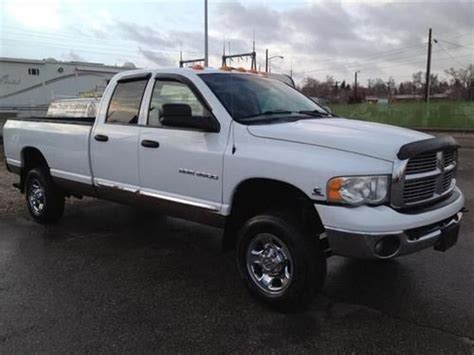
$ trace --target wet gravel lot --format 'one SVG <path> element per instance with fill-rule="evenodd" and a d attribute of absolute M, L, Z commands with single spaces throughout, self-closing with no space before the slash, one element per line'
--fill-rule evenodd
<path fill-rule="evenodd" d="M 143 213 L 124 206 L 93 200 L 77 201 L 67 207 L 66 215 L 58 226 L 42 228 L 31 221 L 25 211 L 23 197 L 10 187 L 16 177 L 6 173 L 2 162 L 0 172 L 0 352 L 133 352 L 157 351 L 164 352 L 242 352 L 403 353 L 474 353 L 474 147 L 461 149 L 459 183 L 466 195 L 468 208 L 473 211 L 465 216 L 458 245 L 444 254 L 430 250 L 385 263 L 352 260 L 339 257 L 330 258 L 326 286 L 307 312 L 300 314 L 279 314 L 256 302 L 248 293 L 239 279 L 232 253 L 222 254 L 220 250 L 220 230 L 176 219 Z"/>

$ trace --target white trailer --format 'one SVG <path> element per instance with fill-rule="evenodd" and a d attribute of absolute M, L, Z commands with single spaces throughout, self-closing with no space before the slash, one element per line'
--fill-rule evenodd
<path fill-rule="evenodd" d="M 100 96 L 111 78 L 117 73 L 126 69 L 130 69 L 130 65 L 122 67 L 105 65 L 99 63 L 77 62 L 67 62 L 50 59 L 37 60 L 10 58 L 0 58 L 0 117 L 44 116 L 52 100 L 76 98 L 89 95 Z"/>

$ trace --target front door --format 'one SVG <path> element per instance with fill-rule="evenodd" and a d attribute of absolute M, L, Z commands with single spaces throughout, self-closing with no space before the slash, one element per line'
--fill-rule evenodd
<path fill-rule="evenodd" d="M 222 198 L 222 182 L 223 156 L 227 140 L 226 134 L 211 133 L 196 129 L 176 128 L 161 125 L 162 105 L 167 104 L 185 104 L 191 106 L 192 116 L 212 116 L 208 107 L 199 96 L 191 83 L 176 77 L 172 79 L 160 78 L 156 79 L 151 96 L 146 124 L 140 130 L 139 162 L 141 193 L 150 197 L 191 207 L 216 212 L 220 210 Z"/>

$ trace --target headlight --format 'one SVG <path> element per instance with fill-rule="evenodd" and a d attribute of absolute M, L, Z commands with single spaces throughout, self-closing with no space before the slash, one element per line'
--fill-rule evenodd
<path fill-rule="evenodd" d="M 327 197 L 329 202 L 343 203 L 352 205 L 373 204 L 373 205 L 385 203 L 388 197 L 389 176 L 357 176 L 355 177 L 337 177 L 329 180 L 327 187 Z"/>

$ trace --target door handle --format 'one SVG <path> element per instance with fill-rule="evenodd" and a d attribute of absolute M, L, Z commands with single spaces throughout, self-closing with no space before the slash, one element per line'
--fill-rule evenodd
<path fill-rule="evenodd" d="M 159 148 L 159 142 L 151 140 L 144 140 L 140 142 L 143 147 L 150 148 Z"/>
<path fill-rule="evenodd" d="M 96 141 L 103 142 L 107 142 L 109 138 L 105 135 L 98 134 L 94 136 L 94 138 Z"/>

